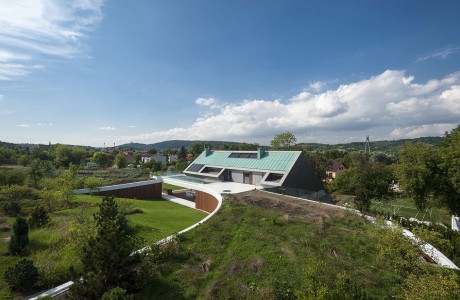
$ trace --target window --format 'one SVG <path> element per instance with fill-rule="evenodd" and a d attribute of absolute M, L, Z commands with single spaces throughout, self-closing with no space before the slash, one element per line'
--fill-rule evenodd
<path fill-rule="evenodd" d="M 265 180 L 265 181 L 270 182 L 281 182 L 279 181 L 283 178 L 284 174 L 276 173 L 270 173 Z"/>
<path fill-rule="evenodd" d="M 257 159 L 257 153 L 232 153 L 227 157 L 232 158 L 244 158 Z"/>
<path fill-rule="evenodd" d="M 197 172 L 205 165 L 203 164 L 191 164 L 187 169 L 188 172 Z"/>

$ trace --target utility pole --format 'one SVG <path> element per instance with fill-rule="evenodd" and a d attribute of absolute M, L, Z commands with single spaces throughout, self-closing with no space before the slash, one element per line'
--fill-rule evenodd
<path fill-rule="evenodd" d="M 370 154 L 371 152 L 370 143 L 369 136 L 366 136 L 366 140 L 365 144 L 364 153 L 366 153 Z"/>

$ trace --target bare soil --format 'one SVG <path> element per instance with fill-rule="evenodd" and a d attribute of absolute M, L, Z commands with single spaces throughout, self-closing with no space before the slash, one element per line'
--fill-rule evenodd
<path fill-rule="evenodd" d="M 238 203 L 260 207 L 266 209 L 283 213 L 291 217 L 301 218 L 310 222 L 318 223 L 322 223 L 334 217 L 341 217 L 345 215 L 346 211 L 340 208 L 311 201 L 307 201 L 286 196 L 262 191 L 256 190 L 237 194 L 229 195 L 226 197 L 232 199 Z"/>

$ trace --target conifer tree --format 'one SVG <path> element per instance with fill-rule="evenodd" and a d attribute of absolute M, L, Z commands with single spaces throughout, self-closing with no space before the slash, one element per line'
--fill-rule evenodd
<path fill-rule="evenodd" d="M 21 217 L 17 217 L 15 222 L 13 225 L 13 235 L 11 238 L 9 245 L 9 253 L 12 255 L 18 255 L 23 254 L 26 250 L 29 243 L 28 234 L 29 228 L 26 219 Z"/>
<path fill-rule="evenodd" d="M 133 251 L 133 243 L 130 242 L 127 233 L 128 227 L 128 223 L 124 215 L 119 212 L 118 206 L 113 197 L 105 196 L 102 201 L 99 212 L 94 215 L 96 223 L 97 231 L 95 235 L 89 239 L 88 243 L 83 249 L 83 253 L 81 258 L 84 272 L 83 279 L 78 282 L 72 289 L 73 295 L 77 298 L 98 299 L 106 292 L 116 287 L 120 287 L 129 291 L 134 285 L 134 280 L 135 276 L 133 268 L 140 260 L 139 255 L 132 255 Z"/>

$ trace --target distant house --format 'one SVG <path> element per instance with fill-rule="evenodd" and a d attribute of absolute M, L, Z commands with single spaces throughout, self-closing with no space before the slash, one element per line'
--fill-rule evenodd
<path fill-rule="evenodd" d="M 166 162 L 167 160 L 166 156 L 162 155 L 148 153 L 144 153 L 143 155 L 142 153 L 141 159 L 142 163 L 146 163 L 152 161 L 159 162 L 163 165 L 161 166 L 166 166 Z"/>
<path fill-rule="evenodd" d="M 320 179 L 317 177 L 311 164 L 307 157 L 300 151 L 265 151 L 263 148 L 256 151 L 214 151 L 207 148 L 185 169 L 183 173 L 188 176 L 198 178 L 202 180 L 210 182 L 229 181 L 269 188 L 283 187 L 315 192 L 324 191 L 323 185 Z"/>
<path fill-rule="evenodd" d="M 128 152 L 124 151 L 126 152 L 123 152 L 124 157 L 128 163 L 129 164 L 135 163 L 135 159 L 133 155 Z"/>
<path fill-rule="evenodd" d="M 328 180 L 332 180 L 336 178 L 340 172 L 341 172 L 347 169 L 341 162 L 334 160 L 332 160 L 330 166 L 326 171 L 327 176 Z"/>
<path fill-rule="evenodd" d="M 172 154 L 168 156 L 168 162 L 171 164 L 177 162 L 178 158 L 178 155 L 176 154 Z"/>
<path fill-rule="evenodd" d="M 86 165 L 87 168 L 97 168 L 99 165 L 97 163 L 93 162 L 87 162 Z"/>

